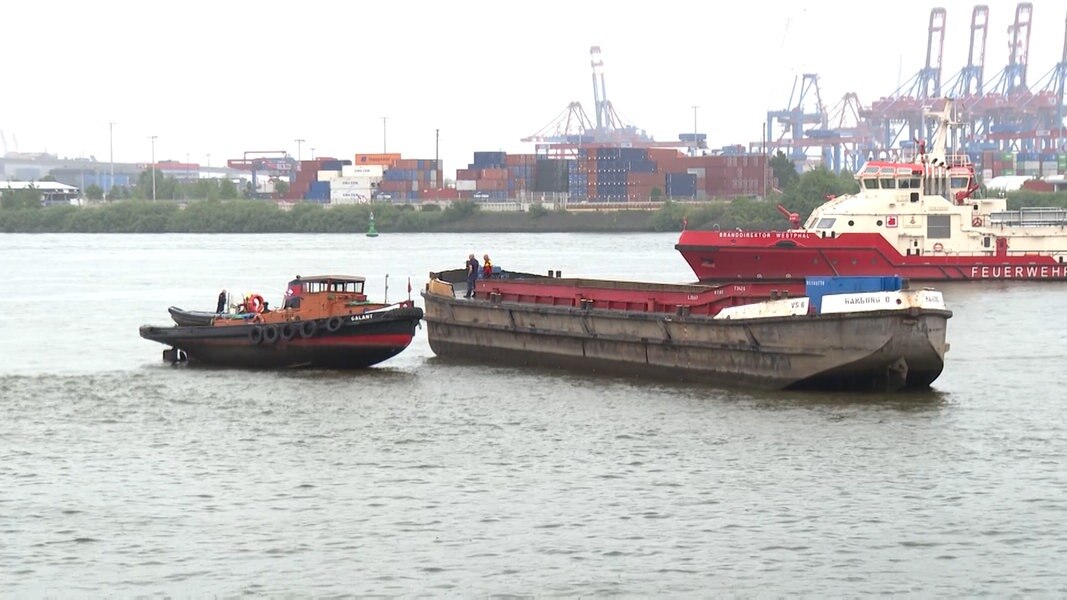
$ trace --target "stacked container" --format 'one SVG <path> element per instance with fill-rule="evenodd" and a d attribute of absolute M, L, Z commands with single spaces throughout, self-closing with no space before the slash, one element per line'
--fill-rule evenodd
<path fill-rule="evenodd" d="M 461 198 L 472 199 L 478 201 L 506 201 L 509 196 L 509 180 L 508 159 L 506 153 L 498 151 L 489 152 L 475 152 L 473 162 L 468 164 L 467 168 L 457 170 L 456 179 L 456 188 Z"/>
<path fill-rule="evenodd" d="M 1020 175 L 1039 176 L 1041 170 L 1040 155 L 1036 153 L 1020 153 L 1016 155 L 1016 174 Z"/>
<path fill-rule="evenodd" d="M 423 191 L 443 188 L 442 172 L 440 166 L 440 161 L 429 159 L 405 159 L 399 158 L 394 161 L 392 166 L 386 169 L 378 186 L 379 194 L 394 201 L 405 202 L 416 202 L 420 200 Z"/>

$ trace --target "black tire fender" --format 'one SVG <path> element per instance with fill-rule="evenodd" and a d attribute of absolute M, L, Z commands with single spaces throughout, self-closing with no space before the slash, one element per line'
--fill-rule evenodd
<path fill-rule="evenodd" d="M 248 335 L 250 343 L 254 345 L 258 345 L 263 341 L 264 337 L 264 332 L 262 327 L 257 325 L 251 328 Z"/>
<path fill-rule="evenodd" d="M 279 334 L 282 341 L 290 341 L 294 336 L 296 332 L 295 326 L 290 323 L 285 323 L 280 326 Z"/>
<path fill-rule="evenodd" d="M 326 330 L 332 333 L 338 331 L 341 327 L 343 323 L 342 318 L 337 316 L 329 318 L 326 322 Z"/>
<path fill-rule="evenodd" d="M 311 320 L 309 321 L 303 321 L 299 326 L 299 330 L 301 338 L 308 338 L 313 336 L 316 332 L 318 327 L 316 321 Z"/>
<path fill-rule="evenodd" d="M 266 326 L 263 331 L 263 342 L 266 344 L 273 344 L 278 341 L 279 336 L 279 332 L 277 326 Z"/>

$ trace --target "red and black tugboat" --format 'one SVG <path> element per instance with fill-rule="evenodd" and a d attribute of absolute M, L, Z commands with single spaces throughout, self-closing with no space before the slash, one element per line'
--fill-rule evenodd
<path fill-rule="evenodd" d="M 803 225 L 797 215 L 779 207 L 791 221 L 787 231 L 682 231 L 676 246 L 701 282 L 802 280 L 807 276 L 858 276 L 899 275 L 913 282 L 934 282 L 958 280 L 1067 280 L 1067 209 L 1039 207 L 1008 210 L 1004 198 L 976 198 L 979 187 L 974 168 L 966 155 L 945 153 L 950 131 L 955 127 L 950 100 L 941 114 L 940 126 L 929 152 L 921 145 L 913 162 L 869 161 L 856 176 L 861 191 L 832 199 L 815 209 Z"/>
<path fill-rule="evenodd" d="M 141 326 L 142 337 L 171 347 L 163 353 L 164 360 L 228 367 L 253 368 L 304 368 L 358 369 L 372 366 L 398 354 L 410 345 L 424 312 L 409 299 L 393 304 L 370 302 L 364 293 L 365 277 L 325 275 L 297 278 L 290 282 L 282 309 L 270 310 L 260 294 L 251 294 L 232 312 L 210 313 L 169 308 L 175 326 Z"/>

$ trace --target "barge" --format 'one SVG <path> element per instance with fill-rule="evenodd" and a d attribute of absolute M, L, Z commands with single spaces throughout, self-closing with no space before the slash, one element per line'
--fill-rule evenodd
<path fill-rule="evenodd" d="M 806 282 L 727 284 L 715 286 L 667 284 L 537 276 L 511 276 L 478 280 L 472 300 L 462 297 L 448 277 L 432 273 L 423 296 L 429 345 L 437 356 L 506 364 L 561 368 L 601 373 L 643 376 L 756 388 L 891 391 L 928 388 L 943 370 L 948 319 L 952 316 L 938 290 L 906 290 L 899 278 L 864 278 L 890 281 L 872 291 L 852 291 L 837 278 L 814 278 Z"/>

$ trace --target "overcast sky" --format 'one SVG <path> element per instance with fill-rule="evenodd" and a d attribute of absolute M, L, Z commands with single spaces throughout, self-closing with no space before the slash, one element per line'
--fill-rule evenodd
<path fill-rule="evenodd" d="M 890 94 L 924 64 L 930 2 L 903 0 L 893 3 L 801 1 L 695 2 L 467 1 L 443 2 L 186 1 L 176 3 L 36 0 L 5 3 L 2 49 L 5 83 L 0 99 L 0 122 L 9 150 L 38 151 L 108 160 L 108 121 L 114 121 L 114 159 L 120 162 L 148 161 L 154 134 L 156 158 L 219 164 L 248 150 L 285 150 L 297 155 L 296 138 L 304 138 L 301 153 L 350 158 L 356 152 L 382 152 L 384 115 L 388 150 L 413 158 L 434 158 L 435 129 L 440 129 L 440 154 L 447 174 L 467 164 L 476 150 L 534 151 L 518 140 L 544 127 L 573 100 L 594 111 L 588 48 L 601 46 L 608 98 L 626 119 L 662 141 L 693 130 L 693 105 L 697 105 L 698 130 L 708 133 L 711 146 L 758 141 L 767 110 L 786 108 L 796 74 L 818 72 L 823 101 L 832 106 L 847 92 L 856 91 L 864 104 Z M 1066 5 L 1061 1 L 1034 0 L 1029 77 L 1031 86 L 1061 60 Z M 943 81 L 965 65 L 972 3 L 941 2 L 947 9 Z M 987 86 L 1008 61 L 1008 26 L 1014 18 L 1016 2 L 989 0 L 990 20 L 985 69 Z"/>

